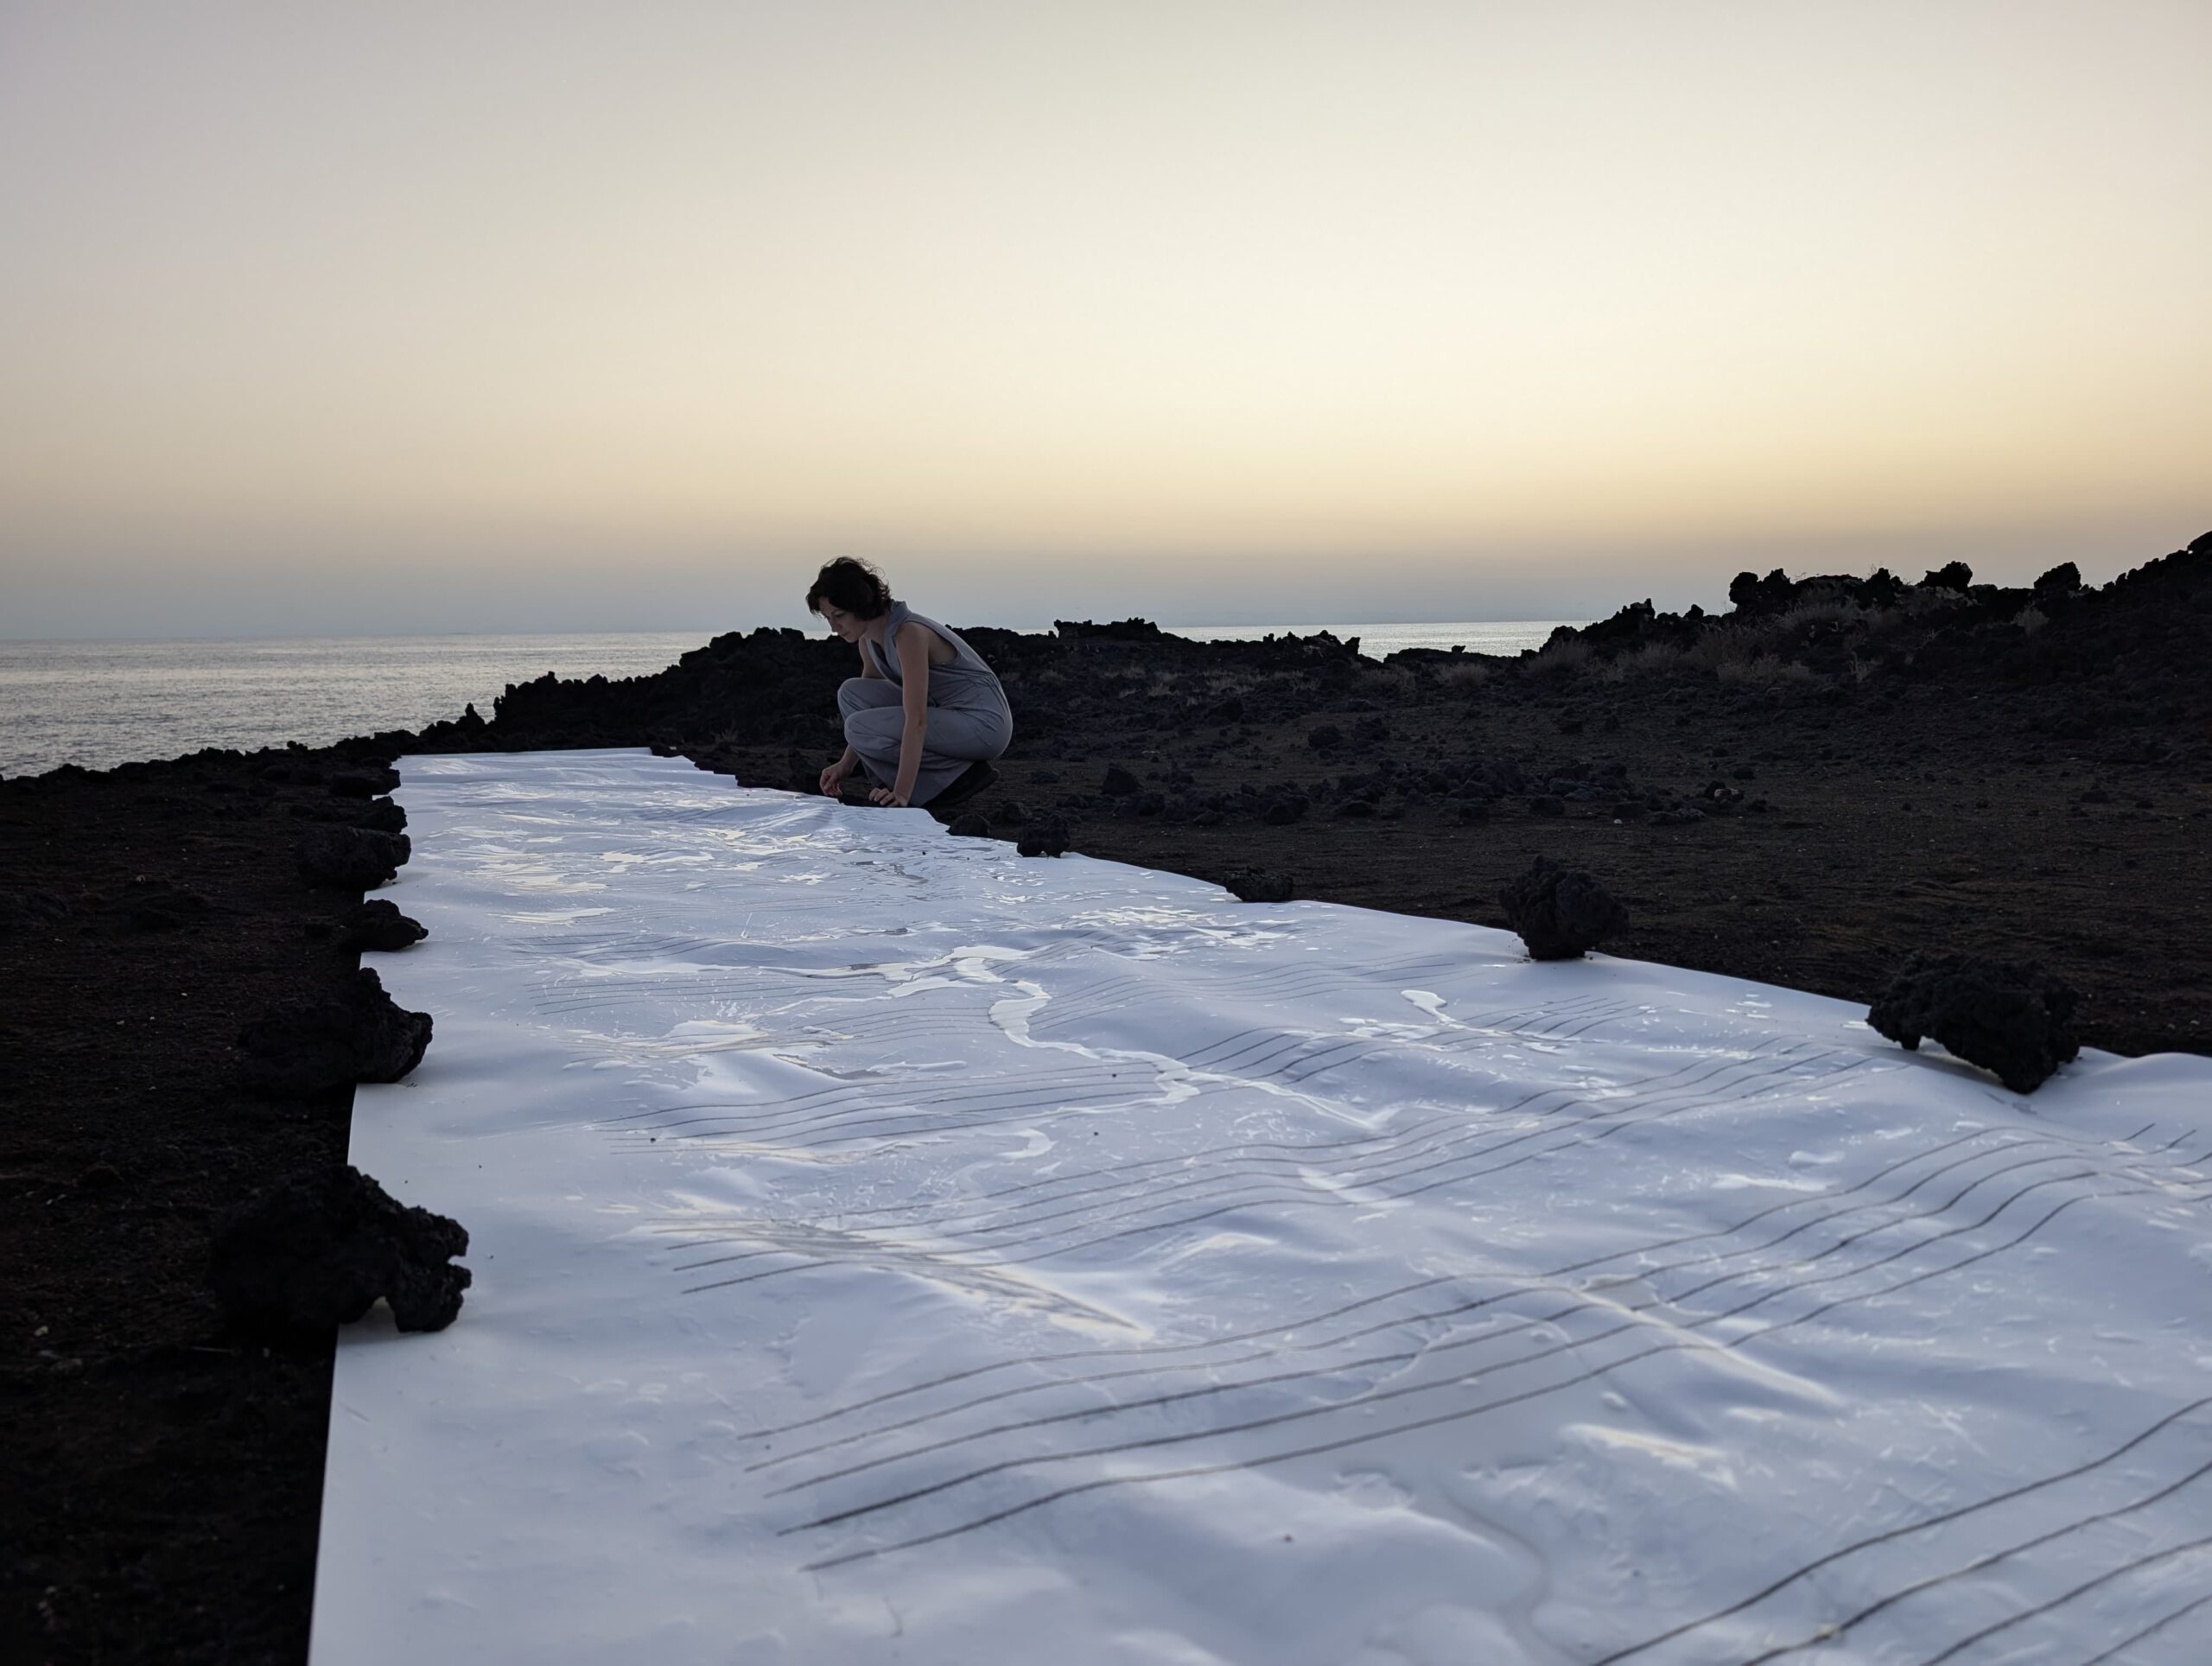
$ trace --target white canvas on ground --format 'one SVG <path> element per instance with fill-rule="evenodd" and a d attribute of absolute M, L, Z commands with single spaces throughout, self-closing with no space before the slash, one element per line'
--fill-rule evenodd
<path fill-rule="evenodd" d="M 352 1157 L 396 1195 L 466 1224 L 476 1284 L 450 1330 L 403 1337 L 378 1313 L 342 1334 L 337 1361 L 313 1638 L 315 1662 L 1251 1663 L 2190 1662 L 2212 1658 L 2212 1059 L 2088 1054 L 2029 1099 L 1932 1049 L 1910 1056 L 1867 1030 L 1861 1008 L 1762 984 L 1604 957 L 1541 966 L 1498 931 L 1320 904 L 1246 905 L 1197 880 L 949 836 L 929 817 L 741 788 L 674 760 L 607 752 L 409 758 L 400 764 L 416 856 L 389 895 L 432 933 L 406 954 L 370 957 L 400 1003 L 435 1015 L 435 1040 L 410 1079 L 357 1094 Z"/>

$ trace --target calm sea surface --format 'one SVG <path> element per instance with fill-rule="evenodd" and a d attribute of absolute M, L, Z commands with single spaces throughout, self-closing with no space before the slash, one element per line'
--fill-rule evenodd
<path fill-rule="evenodd" d="M 378 729 L 413 728 L 458 715 L 473 702 L 485 716 L 505 686 L 552 671 L 563 677 L 630 677 L 658 671 L 707 639 L 707 633 L 285 639 L 0 642 L 0 775 L 36 774 L 67 761 L 96 770 L 126 761 L 168 758 L 211 746 L 249 749 L 296 741 L 313 746 Z M 1464 646 L 1470 652 L 1509 654 L 1541 645 L 1556 621 L 1172 627 L 1177 633 L 1203 639 L 1251 639 L 1289 631 L 1361 637 L 1363 652 L 1379 658 L 1400 648 Z"/>

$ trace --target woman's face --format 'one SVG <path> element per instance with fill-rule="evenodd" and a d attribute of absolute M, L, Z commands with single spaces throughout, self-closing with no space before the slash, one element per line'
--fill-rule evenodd
<path fill-rule="evenodd" d="M 832 633 L 847 641 L 857 641 L 865 631 L 865 623 L 855 614 L 837 607 L 825 599 L 821 605 L 820 614 Z"/>

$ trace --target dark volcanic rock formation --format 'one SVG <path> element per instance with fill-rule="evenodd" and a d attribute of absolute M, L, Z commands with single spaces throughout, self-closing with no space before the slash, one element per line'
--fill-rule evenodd
<path fill-rule="evenodd" d="M 948 833 L 956 836 L 988 838 L 991 835 L 991 828 L 988 818 L 979 812 L 969 811 L 956 817 L 947 825 Z"/>
<path fill-rule="evenodd" d="M 2030 1093 L 2080 1052 L 2071 1021 L 2079 998 L 2073 989 L 2039 967 L 1968 955 L 1916 956 L 1873 1002 L 1866 1021 L 1879 1034 L 1916 1051 L 1923 1036 L 1932 1038 L 1955 1057 L 1989 1070 L 2015 1092 Z"/>
<path fill-rule="evenodd" d="M 346 944 L 356 950 L 390 952 L 404 950 L 428 937 L 427 929 L 414 919 L 402 913 L 395 904 L 385 900 L 365 901 L 347 922 Z"/>
<path fill-rule="evenodd" d="M 353 808 L 348 818 L 353 825 L 366 830 L 395 835 L 404 832 L 407 825 L 407 817 L 404 809 L 387 796 L 365 801 L 353 801 Z"/>
<path fill-rule="evenodd" d="M 1068 822 L 1058 813 L 1046 812 L 1032 816 L 1027 821 L 1018 845 L 1018 853 L 1023 856 L 1059 856 L 1069 848 L 1071 834 Z"/>
<path fill-rule="evenodd" d="M 1164 634 L 1159 626 L 1149 620 L 1133 617 L 1126 620 L 1101 624 L 1090 621 L 1055 620 L 1055 633 L 1064 639 L 1142 642 L 1159 640 Z"/>
<path fill-rule="evenodd" d="M 339 823 L 389 834 L 404 833 L 408 823 L 405 810 L 389 797 L 369 799 L 346 798 L 292 803 L 288 811 L 296 819 L 327 823 Z"/>
<path fill-rule="evenodd" d="M 470 1235 L 457 1222 L 419 1207 L 400 1205 L 372 1179 L 348 1165 L 303 1172 L 257 1195 L 225 1216 L 212 1244 L 211 1281 L 227 1319 L 238 1331 L 274 1337 L 322 1330 L 361 1319 L 380 1296 L 387 1300 L 401 1331 L 442 1330 L 456 1318 L 473 1275 L 451 1260 L 467 1252 Z"/>
<path fill-rule="evenodd" d="M 406 1076 L 421 1061 L 432 1035 L 431 1014 L 405 1011 L 390 998 L 374 970 L 360 969 L 352 989 L 341 998 L 301 1002 L 279 1007 L 241 1030 L 237 1043 L 245 1054 L 241 1078 L 248 1091 L 270 1098 L 314 1097 L 362 1082 L 394 1082 Z"/>
<path fill-rule="evenodd" d="M 339 823 L 315 825 L 302 834 L 296 847 L 296 859 L 302 878 L 311 885 L 348 892 L 372 889 L 396 879 L 397 868 L 410 859 L 412 846 L 407 836 Z"/>
<path fill-rule="evenodd" d="M 397 771 L 387 766 L 372 765 L 338 772 L 330 777 L 328 786 L 333 797 L 367 799 L 393 792 L 400 785 L 400 778 Z"/>
<path fill-rule="evenodd" d="M 1501 898 L 1510 925 L 1522 938 L 1535 960 L 1575 958 L 1628 925 L 1627 910 L 1586 872 L 1564 869 L 1540 856 L 1527 873 L 1503 891 Z"/>
<path fill-rule="evenodd" d="M 1243 902 L 1281 903 L 1291 900 L 1296 886 L 1293 875 L 1251 868 L 1232 870 L 1224 881 L 1224 887 Z"/>

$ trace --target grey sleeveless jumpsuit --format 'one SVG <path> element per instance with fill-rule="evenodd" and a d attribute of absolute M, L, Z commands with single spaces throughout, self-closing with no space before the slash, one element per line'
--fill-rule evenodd
<path fill-rule="evenodd" d="M 924 748 L 910 803 L 924 805 L 975 762 L 1001 756 L 1010 741 L 1014 728 L 1010 707 L 1000 680 L 972 647 L 949 628 L 895 601 L 886 615 L 884 645 L 863 639 L 881 678 L 858 677 L 844 680 L 838 696 L 846 739 L 874 782 L 887 788 L 896 784 L 904 725 L 902 675 L 895 638 L 900 626 L 910 622 L 925 626 L 956 651 L 952 664 L 928 666 L 926 723 Z"/>

